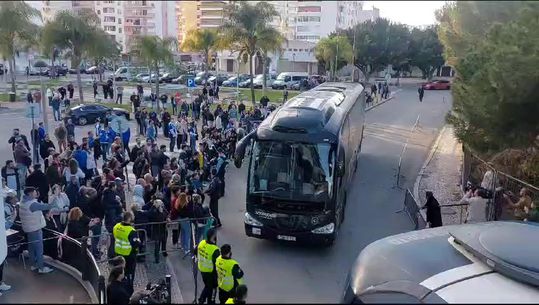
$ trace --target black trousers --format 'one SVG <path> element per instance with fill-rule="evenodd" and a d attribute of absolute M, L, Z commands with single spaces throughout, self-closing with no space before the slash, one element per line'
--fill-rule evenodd
<path fill-rule="evenodd" d="M 0 265 L 0 283 L 3 282 L 3 272 L 5 261 L 1 264 Z"/>
<path fill-rule="evenodd" d="M 124 270 L 125 276 L 127 279 L 129 283 L 129 288 L 133 291 L 134 280 L 136 268 L 137 261 L 136 260 L 136 256 L 137 255 L 133 254 L 128 256 L 123 256 L 126 261 L 125 269 Z"/>
<path fill-rule="evenodd" d="M 160 259 L 160 252 L 166 253 L 166 246 L 168 234 L 166 230 L 162 235 L 160 239 L 154 240 L 154 252 L 155 262 L 158 263 L 159 263 Z"/>
<path fill-rule="evenodd" d="M 234 297 L 234 292 L 233 294 L 234 289 L 228 292 L 225 291 L 220 288 L 219 289 L 219 298 L 220 304 L 225 304 L 225 303 L 229 298 Z"/>
<path fill-rule="evenodd" d="M 176 245 L 178 242 L 180 234 L 180 230 L 179 228 L 177 229 L 172 229 L 172 241 L 173 245 Z M 179 226 L 179 223 L 178 224 Z"/>
<path fill-rule="evenodd" d="M 216 197 L 210 197 L 210 211 L 212 215 L 216 220 L 216 224 L 219 225 L 221 224 L 220 217 L 219 219 L 218 202 L 218 198 Z"/>
<path fill-rule="evenodd" d="M 215 273 L 205 272 L 201 272 L 202 279 L 204 283 L 204 287 L 202 291 L 199 300 L 199 304 L 203 304 L 207 302 L 207 304 L 215 304 L 215 297 L 217 286 L 217 278 Z"/>

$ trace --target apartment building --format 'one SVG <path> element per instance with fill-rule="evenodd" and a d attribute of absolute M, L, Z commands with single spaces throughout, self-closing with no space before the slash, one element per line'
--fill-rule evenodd
<path fill-rule="evenodd" d="M 42 17 L 45 22 L 52 20 L 55 16 L 57 12 L 66 10 L 69 11 L 73 11 L 77 13 L 84 9 L 94 9 L 94 1 L 42 1 L 41 7 Z"/>
<path fill-rule="evenodd" d="M 183 42 L 188 32 L 194 29 L 218 29 L 223 24 L 224 14 L 224 7 L 231 1 L 207 0 L 199 0 L 197 1 L 178 1 L 176 7 L 176 19 L 178 23 L 178 42 Z"/>

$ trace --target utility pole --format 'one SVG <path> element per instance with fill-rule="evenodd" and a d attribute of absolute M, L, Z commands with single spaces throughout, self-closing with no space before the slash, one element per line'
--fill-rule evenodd
<path fill-rule="evenodd" d="M 336 51 L 335 60 L 334 68 L 333 81 L 337 80 L 336 79 L 336 75 L 338 60 L 338 52 L 339 48 L 337 43 L 336 47 Z"/>
<path fill-rule="evenodd" d="M 356 50 L 355 52 L 356 44 L 356 28 L 354 25 L 353 42 L 353 50 L 352 63 L 353 67 L 352 72 L 352 82 L 356 81 L 355 80 L 355 72 L 356 68 L 355 63 L 355 58 Z M 359 82 L 359 79 L 358 80 Z"/>

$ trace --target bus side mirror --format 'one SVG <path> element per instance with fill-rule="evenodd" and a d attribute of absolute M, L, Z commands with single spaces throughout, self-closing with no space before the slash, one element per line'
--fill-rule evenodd
<path fill-rule="evenodd" d="M 245 151 L 247 146 L 252 138 L 255 137 L 256 130 L 253 130 L 252 132 L 248 134 L 244 137 L 237 143 L 236 148 L 234 155 L 234 164 L 237 168 L 241 168 L 245 154 Z"/>
<path fill-rule="evenodd" d="M 339 177 L 343 177 L 345 173 L 345 169 L 344 164 L 342 161 L 338 161 L 340 162 L 337 162 L 336 171 L 337 176 Z"/>

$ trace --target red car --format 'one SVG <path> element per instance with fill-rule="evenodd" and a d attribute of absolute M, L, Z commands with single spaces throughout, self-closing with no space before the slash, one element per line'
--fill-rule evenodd
<path fill-rule="evenodd" d="M 451 85 L 450 81 L 446 80 L 436 80 L 423 84 L 423 89 L 428 90 L 449 90 L 451 86 Z"/>

